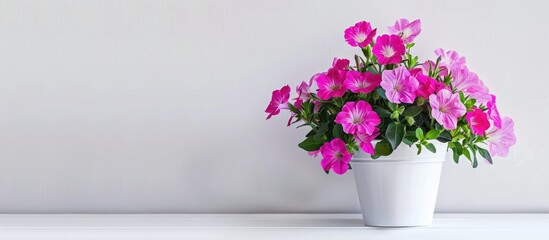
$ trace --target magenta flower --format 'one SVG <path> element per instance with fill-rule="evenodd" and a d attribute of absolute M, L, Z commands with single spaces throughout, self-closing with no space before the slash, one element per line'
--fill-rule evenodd
<path fill-rule="evenodd" d="M 421 20 L 417 19 L 410 23 L 407 19 L 400 19 L 396 21 L 394 26 L 389 26 L 388 29 L 389 33 L 401 36 L 402 39 L 404 43 L 408 43 L 413 42 L 414 38 L 418 36 L 421 31 Z"/>
<path fill-rule="evenodd" d="M 457 122 L 458 118 L 462 117 L 466 112 L 466 108 L 460 100 L 458 93 L 453 94 L 450 90 L 446 89 L 442 89 L 438 93 L 429 96 L 430 105 L 432 109 L 432 114 L 433 118 L 447 130 L 454 130 L 457 126 Z"/>
<path fill-rule="evenodd" d="M 358 46 L 359 47 L 364 48 L 371 43 L 376 33 L 377 29 L 372 29 L 369 22 L 361 21 L 350 27 L 346 29 L 344 33 L 344 37 L 348 44 L 354 47 Z"/>
<path fill-rule="evenodd" d="M 281 109 L 289 109 L 288 104 L 291 88 L 288 85 L 284 86 L 279 90 L 274 90 L 272 93 L 272 98 L 268 106 L 264 112 L 269 113 L 267 119 L 270 119 L 271 117 L 279 114 Z"/>
<path fill-rule="evenodd" d="M 352 155 L 347 150 L 345 142 L 339 138 L 336 138 L 329 142 L 324 143 L 320 149 L 323 158 L 321 161 L 321 165 L 323 169 L 327 172 L 331 169 L 337 174 L 339 175 L 343 174 L 347 171 L 349 167 L 348 165 L 351 159 Z"/>
<path fill-rule="evenodd" d="M 413 103 L 416 96 L 416 92 L 419 86 L 418 80 L 410 74 L 406 67 L 402 66 L 393 70 L 387 70 L 382 73 L 382 80 L 380 84 L 382 88 L 386 91 L 385 93 L 388 100 L 394 103 Z"/>
<path fill-rule="evenodd" d="M 363 151 L 372 155 L 376 154 L 375 153 L 375 150 L 373 145 L 372 142 L 380 133 L 378 128 L 376 128 L 373 134 L 368 134 L 361 132 L 357 132 L 355 135 L 355 140 Z"/>
<path fill-rule="evenodd" d="M 504 117 L 502 121 L 502 127 L 498 128 L 493 126 L 487 133 L 487 140 L 489 147 L 489 151 L 492 156 L 496 156 L 507 157 L 510 147 L 516 143 L 516 138 L 514 134 L 514 123 L 512 119 L 508 117 Z"/>
<path fill-rule="evenodd" d="M 348 68 L 351 60 L 345 59 L 334 58 L 332 64 L 332 68 L 335 69 L 340 70 L 347 71 Z"/>
<path fill-rule="evenodd" d="M 341 124 L 344 132 L 350 134 L 363 133 L 371 135 L 375 133 L 376 127 L 381 121 L 379 117 L 375 111 L 373 111 L 371 105 L 365 101 L 361 100 L 357 102 L 348 102 L 343 106 L 342 111 L 338 113 L 336 117 L 335 122 Z"/>
<path fill-rule="evenodd" d="M 321 74 L 317 79 L 317 84 L 319 88 L 318 93 L 319 98 L 323 100 L 327 100 L 333 97 L 340 97 L 344 95 L 347 89 L 345 88 L 344 83 L 346 75 L 336 69 L 331 69 L 325 74 Z"/>
<path fill-rule="evenodd" d="M 465 57 L 461 57 L 457 52 L 453 51 L 446 51 L 446 52 L 442 49 L 440 48 L 435 50 L 435 54 L 439 57 L 441 57 L 441 61 L 439 64 L 440 67 L 445 70 L 448 70 L 456 68 L 459 69 L 465 67 L 466 61 Z M 441 76 L 446 76 L 447 71 L 443 71 L 442 73 L 441 71 Z"/>
<path fill-rule="evenodd" d="M 402 61 L 402 57 L 405 53 L 406 49 L 402 40 L 398 35 L 384 35 L 377 37 L 376 42 L 372 49 L 373 54 L 378 58 L 378 62 L 383 65 L 392 64 L 397 64 Z"/>
<path fill-rule="evenodd" d="M 415 76 L 419 83 L 419 86 L 416 92 L 416 95 L 422 97 L 426 99 L 432 94 L 437 92 L 447 87 L 443 83 L 429 77 L 425 75 L 421 72 L 420 72 L 415 75 Z"/>
<path fill-rule="evenodd" d="M 474 108 L 472 112 L 467 112 L 466 117 L 467 122 L 468 122 L 473 134 L 478 135 L 484 135 L 485 131 L 490 127 L 490 123 L 489 123 L 487 114 L 482 111 L 482 110 L 478 108 Z"/>
<path fill-rule="evenodd" d="M 497 96 L 490 94 L 490 101 L 487 102 L 488 116 L 492 121 L 494 126 L 498 128 L 501 128 L 502 126 L 502 120 L 500 116 L 499 112 L 496 106 L 496 97 Z"/>
<path fill-rule="evenodd" d="M 367 72 L 361 73 L 357 71 L 348 71 L 346 75 L 346 79 L 344 83 L 345 87 L 350 90 L 354 93 L 368 93 L 372 91 L 380 85 L 381 79 L 381 75 L 370 73 L 372 72 Z"/>

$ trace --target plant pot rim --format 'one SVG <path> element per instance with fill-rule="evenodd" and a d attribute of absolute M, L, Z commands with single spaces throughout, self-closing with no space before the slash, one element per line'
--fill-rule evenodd
<path fill-rule="evenodd" d="M 370 154 L 365 152 L 362 150 L 356 151 L 351 160 L 351 164 L 374 163 L 420 163 L 437 162 L 441 162 L 445 161 L 446 157 L 447 149 L 447 143 L 443 143 L 437 140 L 429 140 L 428 142 L 432 143 L 436 149 L 436 153 L 432 153 L 424 147 L 419 155 L 417 153 L 418 148 L 414 145 L 410 146 L 404 144 L 400 144 L 389 156 L 381 156 L 377 159 L 373 159 Z M 375 140 L 371 143 L 374 145 L 381 140 Z"/>

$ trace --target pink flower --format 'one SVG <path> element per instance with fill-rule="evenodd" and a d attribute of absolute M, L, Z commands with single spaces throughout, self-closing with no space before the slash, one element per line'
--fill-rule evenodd
<path fill-rule="evenodd" d="M 442 49 L 440 48 L 435 50 L 435 54 L 439 57 L 441 57 L 441 63 L 440 61 L 439 66 L 443 69 L 448 70 L 456 68 L 459 69 L 465 67 L 466 61 L 465 57 L 461 57 L 457 52 L 453 51 L 446 51 L 446 52 Z M 446 74 L 442 74 L 442 72 L 441 71 L 441 76 L 446 76 Z M 447 73 L 447 71 L 444 72 Z"/>
<path fill-rule="evenodd" d="M 382 88 L 386 91 L 385 93 L 389 101 L 396 103 L 413 103 L 416 96 L 416 92 L 419 86 L 418 80 L 410 74 L 406 67 L 402 66 L 398 68 L 393 70 L 387 70 L 382 73 L 382 80 L 380 84 Z"/>
<path fill-rule="evenodd" d="M 358 46 L 364 48 L 372 42 L 372 40 L 376 33 L 377 29 L 372 30 L 371 26 L 369 22 L 361 21 L 350 27 L 346 29 L 344 33 L 344 37 L 348 44 L 354 47 Z"/>
<path fill-rule="evenodd" d="M 451 70 L 451 74 L 453 78 L 452 82 L 452 86 L 455 91 L 463 91 L 465 94 L 474 98 L 480 103 L 487 103 L 490 99 L 489 90 L 478 77 L 476 74 L 468 70 L 466 67 L 455 66 Z"/>
<path fill-rule="evenodd" d="M 496 156 L 507 157 L 510 147 L 516 143 L 516 138 L 514 134 L 514 123 L 512 119 L 508 117 L 504 117 L 502 121 L 502 127 L 498 128 L 493 126 L 487 133 L 487 140 L 489 147 L 489 151 L 492 156 Z"/>
<path fill-rule="evenodd" d="M 487 114 L 482 111 L 482 110 L 478 108 L 474 108 L 472 112 L 467 112 L 466 117 L 467 122 L 468 122 L 473 134 L 478 135 L 483 135 L 485 132 L 490 126 L 490 124 L 488 120 Z"/>
<path fill-rule="evenodd" d="M 421 21 L 420 19 L 414 20 L 414 21 L 410 23 L 407 19 L 400 19 L 396 21 L 394 26 L 392 26 L 388 27 L 389 33 L 401 36 L 401 39 L 402 37 L 404 43 L 409 43 L 413 41 L 415 37 L 417 37 L 421 31 Z"/>
<path fill-rule="evenodd" d="M 345 78 L 346 76 L 341 72 L 336 69 L 331 69 L 325 74 L 321 74 L 317 79 L 317 84 L 319 88 L 318 93 L 319 98 L 323 100 L 327 100 L 333 97 L 340 97 L 344 95 L 347 90 L 344 85 Z"/>
<path fill-rule="evenodd" d="M 378 128 L 376 128 L 373 134 L 368 134 L 361 132 L 357 132 L 355 135 L 355 140 L 359 145 L 363 151 L 372 155 L 376 154 L 375 153 L 375 150 L 373 145 L 372 142 L 380 133 Z"/>
<path fill-rule="evenodd" d="M 349 167 L 348 165 L 351 159 L 352 155 L 347 150 L 345 142 L 339 138 L 336 138 L 329 142 L 324 143 L 320 149 L 323 158 L 321 161 L 321 165 L 323 169 L 327 172 L 331 169 L 337 174 L 339 175 L 343 174 L 347 171 Z"/>
<path fill-rule="evenodd" d="M 334 69 L 347 71 L 350 63 L 350 60 L 346 59 L 333 58 L 332 68 Z"/>
<path fill-rule="evenodd" d="M 415 76 L 419 83 L 419 86 L 416 92 L 416 95 L 422 97 L 426 99 L 432 94 L 437 92 L 442 89 L 446 88 L 447 87 L 443 83 L 429 77 L 420 72 Z"/>
<path fill-rule="evenodd" d="M 281 109 L 289 109 L 288 104 L 289 99 L 290 95 L 290 88 L 288 85 L 284 86 L 279 90 L 274 90 L 272 93 L 272 98 L 268 106 L 264 112 L 269 113 L 267 119 L 270 119 L 271 117 L 279 114 Z"/>
<path fill-rule="evenodd" d="M 372 72 L 367 72 L 361 73 L 357 71 L 348 71 L 346 75 L 346 79 L 344 83 L 345 87 L 350 90 L 354 93 L 368 93 L 374 90 L 378 86 L 380 85 L 381 79 L 381 75 L 370 73 Z"/>
<path fill-rule="evenodd" d="M 457 126 L 457 122 L 458 118 L 463 116 L 466 112 L 466 108 L 460 100 L 458 93 L 453 94 L 450 90 L 446 89 L 442 89 L 438 93 L 429 96 L 430 105 L 432 109 L 432 115 L 435 120 L 442 125 L 445 129 L 450 130 L 454 130 Z"/>
<path fill-rule="evenodd" d="M 423 74 L 427 76 L 429 75 L 429 71 L 436 71 L 435 66 L 436 65 L 435 62 L 428 60 L 421 64 L 421 69 Z M 440 71 L 438 75 L 441 76 L 446 76 L 448 71 L 446 68 L 440 68 L 440 66 L 438 67 Z"/>
<path fill-rule="evenodd" d="M 402 61 L 402 57 L 405 53 L 406 49 L 402 40 L 398 35 L 384 35 L 377 37 L 376 42 L 373 47 L 372 51 L 374 55 L 378 58 L 378 62 L 383 65 L 392 64 L 397 64 Z"/>
<path fill-rule="evenodd" d="M 496 106 L 496 96 L 491 94 L 490 95 L 490 101 L 487 102 L 488 116 L 493 122 L 493 125 L 498 128 L 501 128 L 502 126 L 502 120 L 500 116 L 499 112 Z"/>
<path fill-rule="evenodd" d="M 337 114 L 335 121 L 343 126 L 343 131 L 348 134 L 365 133 L 371 135 L 375 133 L 376 127 L 381 121 L 379 117 L 375 111 L 373 111 L 371 105 L 365 101 L 361 100 L 357 102 L 348 102 L 343 106 L 342 111 Z"/>

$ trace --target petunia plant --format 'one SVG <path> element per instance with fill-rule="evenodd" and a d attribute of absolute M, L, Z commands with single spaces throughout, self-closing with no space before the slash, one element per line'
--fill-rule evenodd
<path fill-rule="evenodd" d="M 457 163 L 462 155 L 471 162 L 473 167 L 477 167 L 479 156 L 492 165 L 492 156 L 507 156 L 510 147 L 515 144 L 514 123 L 510 117 L 501 117 L 496 106 L 496 99 L 475 73 L 468 69 L 465 58 L 454 51 L 435 50 L 436 59 L 419 62 L 418 57 L 411 53 L 415 39 L 421 31 L 420 19 L 411 22 L 401 19 L 388 28 L 388 33 L 375 37 L 377 31 L 369 22 L 361 21 L 345 30 L 344 37 L 349 45 L 360 49 L 361 55 L 355 55 L 353 60 L 335 58 L 327 71 L 315 74 L 308 82 L 303 82 L 296 88 L 297 96 L 290 102 L 290 89 L 288 85 L 272 92 L 272 99 L 265 112 L 269 114 L 267 119 L 279 114 L 281 110 L 288 110 L 291 115 L 287 125 L 298 124 L 298 128 L 307 126 L 311 129 L 299 146 L 313 156 L 322 155 L 321 166 L 328 173 L 331 169 L 337 174 L 344 174 L 349 168 L 352 155 L 357 151 L 363 151 L 375 158 L 389 155 L 401 145 L 416 146 L 418 155 L 423 151 L 437 152 L 433 141 L 447 142 L 447 147 L 453 151 L 453 159 Z M 437 149 L 444 152 L 448 149 Z"/>

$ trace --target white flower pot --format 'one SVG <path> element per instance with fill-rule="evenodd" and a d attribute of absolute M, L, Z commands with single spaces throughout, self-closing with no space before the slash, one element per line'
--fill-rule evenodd
<path fill-rule="evenodd" d="M 355 177 L 361 207 L 365 225 L 372 226 L 378 226 L 397 227 L 431 225 L 433 217 L 442 167 L 446 155 L 447 145 L 436 141 L 432 141 L 438 152 L 433 153 L 423 147 L 421 154 L 417 155 L 417 146 L 409 147 L 403 143 L 389 156 L 372 159 L 369 154 L 360 151 L 356 153 L 351 161 L 352 172 Z"/>

